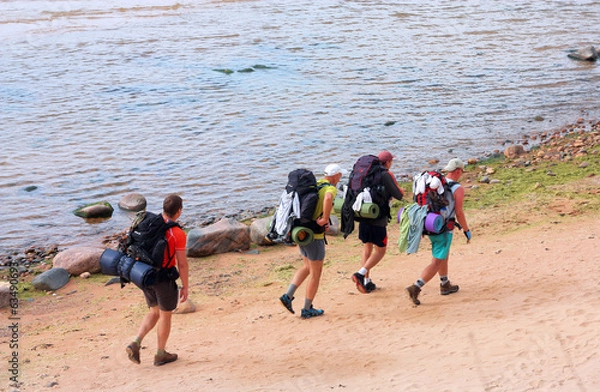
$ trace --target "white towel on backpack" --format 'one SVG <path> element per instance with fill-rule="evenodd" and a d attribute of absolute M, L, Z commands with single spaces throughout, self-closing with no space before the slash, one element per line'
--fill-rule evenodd
<path fill-rule="evenodd" d="M 353 205 L 353 210 L 356 211 L 360 211 L 363 203 L 372 203 L 372 199 L 369 186 L 367 187 L 357 196 L 354 204 Z"/>

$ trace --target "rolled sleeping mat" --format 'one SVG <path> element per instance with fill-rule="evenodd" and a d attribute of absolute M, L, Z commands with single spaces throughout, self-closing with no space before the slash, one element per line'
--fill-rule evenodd
<path fill-rule="evenodd" d="M 404 208 L 400 208 L 398 212 L 397 218 L 397 222 L 400 223 L 401 219 L 402 211 L 403 213 Z"/>
<path fill-rule="evenodd" d="M 153 267 L 146 263 L 140 261 L 136 261 L 132 266 L 128 279 L 131 282 L 141 289 L 147 288 L 155 284 L 157 280 L 157 270 Z"/>
<path fill-rule="evenodd" d="M 444 219 L 440 214 L 436 213 L 428 213 L 425 219 L 425 229 L 430 232 L 436 233 L 437 234 L 439 233 L 443 230 L 444 226 Z"/>
<path fill-rule="evenodd" d="M 102 274 L 113 276 L 119 276 L 119 264 L 121 259 L 125 254 L 112 249 L 106 249 L 102 254 L 100 260 L 101 270 Z"/>
<path fill-rule="evenodd" d="M 118 276 L 119 276 L 127 280 L 127 281 L 131 281 L 130 278 L 130 272 L 133 266 L 133 265 L 136 261 L 134 258 L 124 253 L 120 260 L 117 270 L 119 272 Z"/>
<path fill-rule="evenodd" d="M 310 244 L 314 239 L 314 233 L 311 229 L 301 226 L 297 226 L 292 230 L 291 237 L 294 243 L 299 244 L 297 245 L 304 246 Z"/>
<path fill-rule="evenodd" d="M 355 216 L 358 217 L 370 219 L 376 219 L 379 215 L 380 210 L 378 205 L 373 203 L 362 203 L 360 211 L 355 211 Z"/>
<path fill-rule="evenodd" d="M 344 203 L 344 199 L 340 198 L 335 198 L 334 201 L 333 211 L 336 213 L 340 213 L 342 209 L 342 207 Z"/>

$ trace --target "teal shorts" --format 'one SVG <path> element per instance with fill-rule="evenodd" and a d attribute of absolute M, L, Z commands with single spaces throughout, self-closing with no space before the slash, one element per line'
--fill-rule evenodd
<path fill-rule="evenodd" d="M 429 235 L 430 240 L 432 244 L 432 256 L 437 259 L 443 260 L 448 257 L 453 236 L 452 231 L 448 231 L 438 235 Z"/>

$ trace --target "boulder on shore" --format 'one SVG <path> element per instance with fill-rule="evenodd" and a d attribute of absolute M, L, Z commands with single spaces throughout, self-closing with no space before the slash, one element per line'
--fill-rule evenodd
<path fill-rule="evenodd" d="M 98 247 L 74 247 L 59 252 L 54 258 L 53 265 L 56 268 L 64 268 L 70 275 L 78 276 L 85 272 L 94 273 L 99 273 L 101 270 L 100 259 L 105 249 Z"/>
<path fill-rule="evenodd" d="M 11 291 L 11 285 L 7 282 L 0 282 L 0 309 L 9 306 L 11 302 L 11 298 L 14 298 Z"/>
<path fill-rule="evenodd" d="M 201 229 L 194 229 L 189 232 L 187 238 L 187 256 L 192 257 L 201 257 L 219 253 L 225 253 L 233 251 L 246 250 L 250 248 L 250 232 L 249 227 L 233 219 L 224 218 L 216 223 Z"/>
<path fill-rule="evenodd" d="M 525 154 L 525 151 L 522 145 L 511 145 L 506 148 L 504 152 L 505 157 L 511 159 L 517 158 L 519 156 Z"/>
<path fill-rule="evenodd" d="M 265 236 L 269 233 L 271 221 L 274 217 L 270 216 L 269 217 L 259 218 L 254 221 L 250 226 L 250 237 L 252 242 L 262 246 L 273 245 L 273 242 L 268 240 Z"/>
<path fill-rule="evenodd" d="M 32 282 L 35 289 L 43 291 L 54 291 L 59 289 L 66 285 L 69 281 L 70 275 L 68 271 L 62 268 L 52 268 L 35 277 Z"/>

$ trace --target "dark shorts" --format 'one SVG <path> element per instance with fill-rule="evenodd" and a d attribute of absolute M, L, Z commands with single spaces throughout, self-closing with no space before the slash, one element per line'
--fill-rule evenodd
<path fill-rule="evenodd" d="M 360 240 L 364 243 L 372 243 L 379 247 L 387 247 L 387 231 L 385 226 L 377 226 L 369 224 L 364 222 L 359 222 L 359 232 L 358 236 Z"/>
<path fill-rule="evenodd" d="M 305 246 L 300 246 L 300 254 L 306 258 L 311 261 L 323 261 L 325 257 L 325 244 L 324 240 L 318 239 L 313 241 Z"/>
<path fill-rule="evenodd" d="M 159 282 L 152 286 L 143 290 L 146 302 L 149 307 L 153 307 L 158 306 L 160 310 L 167 311 L 172 311 L 177 307 L 178 303 L 179 291 L 175 280 L 170 279 Z"/>

